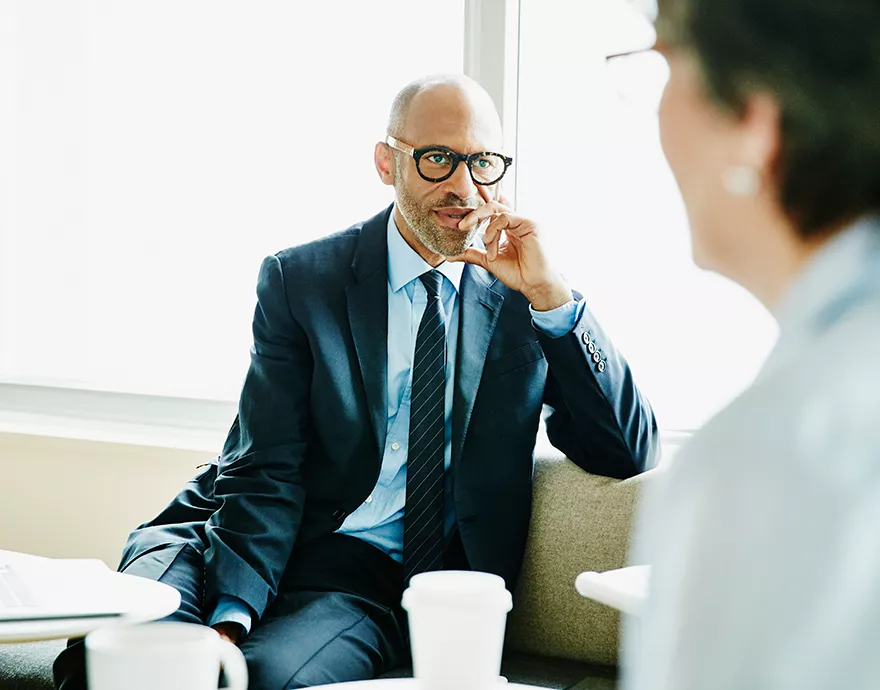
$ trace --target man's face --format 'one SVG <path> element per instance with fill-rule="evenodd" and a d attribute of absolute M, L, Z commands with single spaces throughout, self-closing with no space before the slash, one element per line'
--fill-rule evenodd
<path fill-rule="evenodd" d="M 441 182 L 430 182 L 419 176 L 414 158 L 396 151 L 394 182 L 398 208 L 415 238 L 431 252 L 446 257 L 457 256 L 472 244 L 478 231 L 478 225 L 467 231 L 458 230 L 458 224 L 464 216 L 485 202 L 471 176 L 466 164 L 460 162 L 452 176 Z M 442 146 L 464 154 L 485 151 L 500 151 L 501 135 L 497 117 L 491 105 L 448 85 L 430 88 L 415 97 L 410 107 L 402 140 L 413 147 Z M 498 184 L 487 188 L 489 198 L 497 198 Z"/>
<path fill-rule="evenodd" d="M 476 226 L 467 231 L 460 231 L 456 225 L 471 211 L 485 202 L 478 193 L 462 198 L 453 192 L 429 188 L 439 187 L 441 183 L 427 183 L 416 174 L 414 180 L 412 175 L 407 176 L 403 171 L 407 164 L 401 155 L 396 168 L 394 185 L 398 208 L 415 236 L 424 246 L 434 253 L 447 257 L 457 256 L 472 244 L 480 226 Z M 459 168 L 466 167 L 460 163 Z"/>

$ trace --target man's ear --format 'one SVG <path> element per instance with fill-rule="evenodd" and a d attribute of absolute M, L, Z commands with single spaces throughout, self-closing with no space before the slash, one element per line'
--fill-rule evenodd
<path fill-rule="evenodd" d="M 381 181 L 386 185 L 393 186 L 395 175 L 395 158 L 391 149 L 388 145 L 383 142 L 377 142 L 374 151 L 374 162 Z"/>

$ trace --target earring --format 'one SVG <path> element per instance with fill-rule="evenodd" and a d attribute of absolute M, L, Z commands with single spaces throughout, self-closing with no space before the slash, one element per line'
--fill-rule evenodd
<path fill-rule="evenodd" d="M 760 187 L 760 179 L 757 170 L 753 168 L 745 166 L 729 166 L 722 172 L 722 183 L 726 191 L 733 196 L 754 196 L 758 191 Z"/>

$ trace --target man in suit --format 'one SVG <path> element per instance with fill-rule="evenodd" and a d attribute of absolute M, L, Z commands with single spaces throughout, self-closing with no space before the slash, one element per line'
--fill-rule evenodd
<path fill-rule="evenodd" d="M 129 538 L 120 569 L 170 583 L 182 593 L 182 604 L 174 619 L 206 623 L 242 646 L 255 690 L 273 690 L 374 677 L 406 660 L 408 650 L 400 597 L 411 575 L 440 568 L 467 568 L 499 574 L 512 590 L 521 564 L 530 516 L 533 451 L 543 406 L 551 442 L 587 471 L 624 479 L 653 466 L 659 453 L 655 419 L 626 364 L 584 304 L 549 263 L 536 225 L 502 204 L 497 184 L 513 161 L 500 154 L 501 126 L 490 97 L 474 81 L 461 77 L 433 77 L 411 83 L 395 98 L 386 139 L 375 146 L 375 164 L 382 182 L 395 188 L 396 204 L 343 232 L 267 257 L 260 271 L 251 363 L 236 418 L 217 465 L 206 467 L 156 519 L 138 528 Z M 82 644 L 74 643 L 56 661 L 56 683 L 64 690 L 82 686 Z"/>

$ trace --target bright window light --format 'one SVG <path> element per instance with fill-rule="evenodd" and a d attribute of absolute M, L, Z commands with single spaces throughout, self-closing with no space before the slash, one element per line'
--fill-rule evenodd
<path fill-rule="evenodd" d="M 373 164 L 373 144 L 384 137 L 388 109 L 396 91 L 409 80 L 428 73 L 463 70 L 464 0 L 336 0 L 328 2 L 180 0 L 121 2 L 117 0 L 1 0 L 0 5 L 0 378 L 107 390 L 235 400 L 247 366 L 256 278 L 263 256 L 342 229 L 381 210 L 393 197 L 378 180 Z"/>
<path fill-rule="evenodd" d="M 522 0 L 520 57 L 518 159 L 518 209 L 540 221 L 570 283 L 585 294 L 587 302 L 631 364 L 638 382 L 654 404 L 660 426 L 669 430 L 695 430 L 751 382 L 776 338 L 775 322 L 751 296 L 727 280 L 695 268 L 691 259 L 687 221 L 680 195 L 661 151 L 656 110 L 668 72 L 662 57 L 654 52 L 606 62 L 606 54 L 646 47 L 644 23 L 632 22 L 632 40 L 627 39 L 618 0 L 592 0 L 580 4 L 562 0 Z M 612 25 L 615 47 L 608 48 L 608 27 Z"/>

